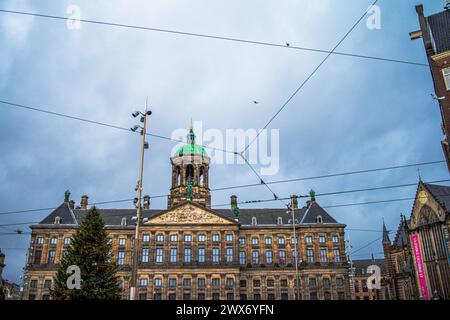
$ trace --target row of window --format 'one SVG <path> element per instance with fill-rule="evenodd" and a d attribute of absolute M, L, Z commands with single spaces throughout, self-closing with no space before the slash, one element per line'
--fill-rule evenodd
<path fill-rule="evenodd" d="M 182 260 L 183 263 L 191 263 L 193 260 L 193 250 L 190 248 L 184 248 Z M 177 248 L 169 248 L 169 263 L 177 263 L 179 258 Z M 155 263 L 164 263 L 164 248 L 157 248 L 155 251 Z M 272 250 L 266 250 L 264 253 L 264 264 L 270 264 L 274 263 L 274 254 Z M 212 252 L 210 261 L 214 263 L 220 263 L 220 248 L 212 248 Z M 197 253 L 197 262 L 202 263 L 206 262 L 206 248 L 198 248 Z M 150 263 L 150 249 L 144 248 L 141 252 L 141 263 Z M 328 249 L 320 249 L 319 254 L 319 261 L 323 263 L 329 262 Z M 251 264 L 260 264 L 260 250 L 252 250 L 251 255 Z M 225 262 L 230 263 L 234 262 L 233 248 L 226 248 Z M 308 248 L 306 251 L 307 262 L 312 263 L 316 262 L 315 259 L 314 249 Z M 286 264 L 286 251 L 278 251 L 278 264 Z M 118 265 L 124 265 L 125 263 L 126 251 L 118 251 Z M 239 251 L 239 264 L 243 265 L 247 264 L 246 251 Z M 334 249 L 332 252 L 333 256 L 331 261 L 341 262 L 339 249 Z M 295 263 L 296 257 L 297 259 L 296 251 L 291 251 L 292 263 Z"/>
<path fill-rule="evenodd" d="M 221 285 L 221 278 L 216 277 L 211 279 L 211 284 L 213 287 L 217 287 Z M 186 278 L 182 280 L 182 287 L 191 287 L 192 283 L 192 278 Z M 199 288 L 204 288 L 206 285 L 206 278 L 198 278 L 196 282 Z M 154 279 L 154 287 L 163 287 L 163 279 L 158 277 Z M 234 286 L 234 278 L 228 277 L 225 281 L 225 286 L 231 288 Z M 331 278 L 323 278 L 322 283 L 323 287 L 331 287 L 332 283 Z M 314 277 L 310 277 L 308 280 L 309 287 L 317 287 L 317 279 Z M 169 278 L 168 283 L 168 287 L 177 287 L 177 278 Z M 139 286 L 144 287 L 148 286 L 148 278 L 140 278 L 139 281 Z M 267 287 L 274 287 L 275 283 L 274 279 L 268 278 L 266 282 Z M 340 287 L 344 286 L 344 282 L 343 278 L 336 278 L 336 285 Z M 253 287 L 261 287 L 261 279 L 253 279 Z M 287 279 L 280 279 L 280 287 L 287 287 L 288 283 Z M 242 289 L 247 287 L 247 280 L 240 280 L 239 285 Z"/>
<path fill-rule="evenodd" d="M 201 243 L 206 241 L 206 234 L 199 234 L 197 237 L 197 241 Z M 279 245 L 285 245 L 286 241 L 285 237 L 280 236 L 276 238 Z M 192 235 L 187 233 L 184 237 L 184 242 L 188 243 L 192 242 Z M 156 238 L 156 242 L 164 242 L 164 234 L 157 234 L 155 238 Z M 272 245 L 272 237 L 264 237 L 264 245 Z M 168 237 L 170 237 L 170 242 L 178 242 L 178 234 L 173 234 Z M 218 243 L 220 239 L 219 234 L 212 234 L 212 242 Z M 44 237 L 40 236 L 36 238 L 36 243 L 41 246 L 44 242 Z M 226 234 L 225 239 L 226 242 L 233 242 L 233 234 Z M 313 236 L 305 236 L 305 243 L 309 244 L 313 243 Z M 57 245 L 58 237 L 50 237 L 50 245 Z M 252 237 L 251 241 L 252 245 L 259 245 L 259 237 Z M 143 234 L 143 242 L 146 243 L 150 241 L 150 234 Z M 126 246 L 126 238 L 119 238 L 119 246 Z M 326 243 L 326 238 L 323 234 L 318 237 L 319 243 Z M 339 243 L 339 236 L 332 236 L 332 243 Z M 63 240 L 65 245 L 69 245 L 71 241 L 71 238 L 67 237 Z M 240 237 L 238 242 L 242 245 L 246 244 L 245 243 L 245 237 Z M 297 242 L 295 238 L 291 237 L 291 243 L 294 244 Z"/>

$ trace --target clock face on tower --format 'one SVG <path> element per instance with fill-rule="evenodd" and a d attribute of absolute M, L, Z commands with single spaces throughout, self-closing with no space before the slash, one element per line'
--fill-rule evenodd
<path fill-rule="evenodd" d="M 423 204 L 427 203 L 428 199 L 428 195 L 427 192 L 422 190 L 422 191 L 419 192 L 418 197 L 418 201 L 422 204 Z"/>

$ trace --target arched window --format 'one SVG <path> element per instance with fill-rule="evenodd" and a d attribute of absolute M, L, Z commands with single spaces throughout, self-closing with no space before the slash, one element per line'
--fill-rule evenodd
<path fill-rule="evenodd" d="M 60 216 L 56 216 L 54 222 L 54 224 L 58 225 L 61 223 L 61 219 Z"/>
<path fill-rule="evenodd" d="M 257 225 L 257 218 L 256 217 L 252 217 L 252 225 Z"/>
<path fill-rule="evenodd" d="M 121 225 L 124 226 L 128 225 L 127 224 L 127 218 L 125 217 L 123 217 L 121 221 Z"/>
<path fill-rule="evenodd" d="M 323 223 L 322 215 L 321 217 L 320 215 L 316 217 L 316 223 L 320 224 Z"/>
<path fill-rule="evenodd" d="M 176 170 L 176 180 L 175 182 L 177 186 L 180 186 L 181 184 L 181 178 L 180 167 L 177 167 Z"/>
<path fill-rule="evenodd" d="M 186 176 L 186 182 L 191 182 L 189 181 L 193 182 L 194 176 L 194 169 L 193 165 L 190 164 L 186 166 L 186 173 L 185 178 Z"/>
<path fill-rule="evenodd" d="M 204 186 L 205 182 L 205 171 L 204 167 L 201 167 L 200 169 L 199 180 L 199 184 L 200 186 Z"/>
<path fill-rule="evenodd" d="M 277 223 L 278 225 L 282 225 L 283 224 L 282 217 L 278 217 L 277 219 Z"/>

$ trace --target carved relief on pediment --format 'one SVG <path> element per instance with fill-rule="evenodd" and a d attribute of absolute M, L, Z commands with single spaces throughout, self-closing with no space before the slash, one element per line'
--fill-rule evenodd
<path fill-rule="evenodd" d="M 187 205 L 166 212 L 153 218 L 149 220 L 146 224 L 231 224 L 232 222 L 215 214 L 203 209 L 197 207 L 192 205 Z"/>

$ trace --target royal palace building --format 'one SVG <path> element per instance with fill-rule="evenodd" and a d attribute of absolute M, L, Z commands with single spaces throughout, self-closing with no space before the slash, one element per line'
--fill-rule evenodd
<path fill-rule="evenodd" d="M 236 196 L 231 196 L 230 209 L 212 209 L 208 177 L 210 160 L 203 148 L 195 144 L 195 136 L 191 127 L 185 145 L 180 148 L 171 159 L 172 171 L 172 183 L 167 209 L 151 209 L 149 196 L 144 198 L 139 239 L 138 282 L 137 295 L 138 299 L 170 299 L 201 300 L 205 299 L 252 300 L 272 299 L 341 300 L 350 299 L 348 272 L 345 250 L 344 231 L 345 225 L 337 222 L 316 202 L 313 191 L 305 207 L 298 207 L 296 196 L 291 197 L 291 212 L 285 208 L 273 209 L 239 209 Z M 24 299 L 50 299 L 50 289 L 59 263 L 80 223 L 88 210 L 88 196 L 83 196 L 80 205 L 76 206 L 67 193 L 64 202 L 38 224 L 31 226 L 32 232 L 24 279 Z M 133 245 L 134 241 L 136 209 L 103 209 L 97 208 L 103 218 L 112 243 L 113 257 L 119 267 L 118 275 L 123 292 L 123 299 L 129 299 Z"/>

